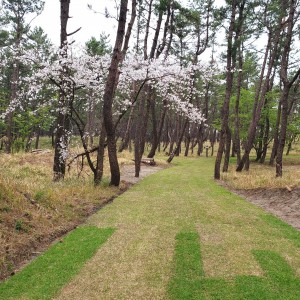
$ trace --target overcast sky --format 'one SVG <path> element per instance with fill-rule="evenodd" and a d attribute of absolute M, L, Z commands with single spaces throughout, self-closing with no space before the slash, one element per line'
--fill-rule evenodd
<path fill-rule="evenodd" d="M 68 22 L 68 31 L 69 33 L 74 31 L 80 27 L 82 27 L 80 31 L 71 37 L 78 42 L 84 44 L 92 36 L 99 38 L 101 32 L 105 32 L 111 34 L 111 42 L 114 38 L 114 33 L 116 30 L 117 22 L 113 19 L 106 19 L 103 14 L 106 6 L 108 8 L 109 12 L 114 13 L 114 0 L 71 0 L 70 5 L 70 16 L 72 17 Z M 60 41 L 60 0 L 45 0 L 45 7 L 43 13 L 36 18 L 32 23 L 32 26 L 41 26 L 47 34 L 50 39 L 54 44 L 59 45 Z M 95 13 L 88 8 L 88 4 L 92 5 L 93 9 L 100 13 Z"/>
<path fill-rule="evenodd" d="M 113 46 L 117 27 L 117 22 L 115 18 L 107 18 L 104 16 L 105 8 L 107 8 L 109 13 L 115 16 L 116 12 L 115 6 L 117 1 L 118 5 L 120 0 L 70 0 L 70 17 L 67 30 L 69 34 L 81 27 L 81 30 L 72 36 L 69 40 L 75 39 L 76 43 L 83 45 L 93 36 L 98 39 L 100 35 L 103 32 L 110 35 L 110 41 Z M 44 10 L 31 24 L 32 28 L 35 26 L 39 26 L 43 28 L 52 42 L 58 47 L 60 43 L 60 0 L 45 0 L 45 5 Z M 215 4 L 221 5 L 225 0 L 215 0 Z M 93 10 L 88 8 L 88 4 L 92 6 Z M 182 2 L 186 2 L 188 0 L 182 0 Z M 206 54 L 210 57 L 210 52 Z"/>

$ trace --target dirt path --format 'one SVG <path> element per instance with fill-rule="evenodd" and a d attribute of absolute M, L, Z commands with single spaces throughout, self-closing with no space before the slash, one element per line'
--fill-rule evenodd
<path fill-rule="evenodd" d="M 140 175 L 137 179 L 137 177 L 135 177 L 135 169 L 134 165 L 124 165 L 121 169 L 121 180 L 124 181 L 134 184 L 136 183 L 147 176 L 154 173 L 158 172 L 158 171 L 163 169 L 163 167 L 159 166 L 154 166 L 142 165 L 141 168 Z"/>

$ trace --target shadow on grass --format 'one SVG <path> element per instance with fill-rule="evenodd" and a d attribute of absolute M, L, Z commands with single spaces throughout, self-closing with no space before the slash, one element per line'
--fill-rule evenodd
<path fill-rule="evenodd" d="M 4 300 L 13 299 L 51 299 L 58 294 L 59 290 L 75 276 L 83 266 L 86 261 L 92 257 L 100 246 L 106 242 L 109 237 L 113 234 L 114 229 L 110 228 L 101 229 L 96 227 L 80 227 L 71 232 L 62 240 L 54 245 L 42 255 L 38 257 L 21 271 L 0 285 L 0 298 Z"/>
<path fill-rule="evenodd" d="M 231 280 L 227 280 L 220 278 L 205 278 L 203 272 L 199 237 L 197 232 L 181 232 L 176 237 L 176 242 L 174 262 L 174 273 L 169 283 L 168 290 L 170 299 L 190 300 L 195 299 L 247 299 L 252 300 L 259 299 L 274 300 L 272 299 L 293 300 L 300 299 L 300 278 L 297 277 L 294 271 L 284 259 L 277 252 L 262 250 L 253 250 L 252 253 L 264 272 L 265 277 L 251 276 L 237 276 Z"/>

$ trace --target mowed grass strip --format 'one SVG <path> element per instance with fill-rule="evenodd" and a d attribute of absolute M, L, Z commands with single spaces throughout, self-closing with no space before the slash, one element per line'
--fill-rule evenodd
<path fill-rule="evenodd" d="M 176 242 L 174 258 L 174 271 L 168 287 L 169 293 L 169 298 L 173 300 L 181 300 L 228 299 L 236 299 L 259 300 L 263 299 L 274 300 L 280 299 L 285 300 L 295 300 L 300 299 L 300 277 L 297 277 L 296 273 L 282 256 L 275 252 L 263 250 L 252 250 L 253 255 L 264 272 L 264 276 L 238 276 L 229 279 L 219 278 L 206 278 L 202 268 L 202 260 L 200 250 L 200 241 L 197 231 L 191 232 L 181 232 L 176 237 Z"/>
<path fill-rule="evenodd" d="M 0 284 L 0 299 L 6 300 L 11 299 L 52 299 L 66 283 L 70 281 L 73 276 L 83 267 L 84 263 L 94 255 L 97 250 L 113 233 L 115 229 L 109 228 L 102 229 L 92 226 L 80 227 L 71 232 L 64 238 L 55 244 L 47 251 L 42 255 L 38 257 L 17 274 L 6 281 Z"/>
<path fill-rule="evenodd" d="M 201 287 L 199 284 L 200 279 L 204 276 L 202 265 L 202 261 L 200 249 L 200 243 L 199 236 L 197 232 L 181 232 L 176 236 L 175 257 L 174 275 L 169 285 L 169 294 L 171 299 L 192 299 L 195 297 L 201 297 Z"/>

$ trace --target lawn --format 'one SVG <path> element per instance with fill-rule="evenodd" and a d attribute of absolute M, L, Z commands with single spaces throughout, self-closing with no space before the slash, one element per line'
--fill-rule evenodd
<path fill-rule="evenodd" d="M 201 158 L 176 158 L 172 167 L 159 172 L 146 178 L 116 199 L 112 204 L 106 206 L 88 220 L 86 226 L 97 227 L 101 229 L 114 228 L 114 232 L 107 240 L 84 265 L 73 273 L 62 288 L 57 288 L 55 299 L 296 299 L 300 299 L 300 232 L 220 186 L 212 180 L 214 158 Z M 28 286 L 28 290 L 22 299 L 36 299 L 30 291 L 34 287 Z M 17 285 L 17 279 L 10 289 L 12 296 Z M 56 285 L 55 276 L 48 284 Z M 36 277 L 37 282 L 43 279 L 44 274 Z"/>

